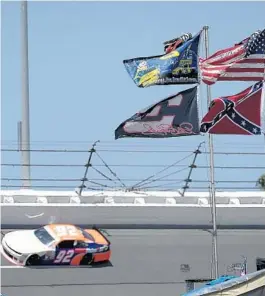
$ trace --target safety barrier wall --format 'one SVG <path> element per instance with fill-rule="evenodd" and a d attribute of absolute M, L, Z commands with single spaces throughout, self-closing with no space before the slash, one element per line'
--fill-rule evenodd
<path fill-rule="evenodd" d="M 124 205 L 126 204 L 115 205 L 97 204 L 99 205 L 83 204 L 74 205 L 72 204 L 45 205 L 39 204 L 1 204 L 1 220 L 2 228 L 13 228 L 29 226 L 44 225 L 50 223 L 68 223 L 80 225 L 90 225 L 95 224 L 99 226 L 104 227 L 131 228 L 144 227 L 149 225 L 160 226 L 166 225 L 170 228 L 201 228 L 211 226 L 211 208 L 207 205 L 202 206 L 198 205 L 163 205 L 159 204 L 155 205 Z M 222 228 L 231 227 L 239 228 L 250 227 L 265 228 L 265 205 L 217 205 L 217 224 Z"/>
<path fill-rule="evenodd" d="M 21 189 L 19 190 L 1 190 L 1 203 L 32 203 L 53 204 L 58 203 L 63 204 L 67 204 L 71 203 L 76 204 L 99 204 L 97 203 L 114 204 L 182 204 L 209 205 L 210 201 L 209 192 L 187 192 L 184 198 L 182 197 L 179 192 L 146 191 L 138 192 L 114 191 L 84 191 L 80 197 L 75 191 L 40 191 L 28 189 Z M 265 204 L 265 192 L 259 191 L 247 192 L 216 192 L 216 204 L 253 204 L 260 205 Z"/>
<path fill-rule="evenodd" d="M 54 195 L 46 196 L 42 195 L 38 195 L 1 195 L 1 203 L 31 203 L 54 204 L 54 203 L 67 204 L 71 203 L 78 204 L 96 204 L 100 203 L 111 204 L 176 204 L 194 204 L 205 205 L 210 204 L 210 198 L 206 196 L 187 196 L 183 197 L 177 196 L 164 196 L 148 195 L 144 196 L 138 195 L 123 195 L 117 196 L 109 195 L 103 194 L 105 195 L 82 196 L 74 195 L 62 195 L 58 196 Z M 249 195 L 243 197 L 216 196 L 216 204 L 265 204 L 265 197 Z"/>

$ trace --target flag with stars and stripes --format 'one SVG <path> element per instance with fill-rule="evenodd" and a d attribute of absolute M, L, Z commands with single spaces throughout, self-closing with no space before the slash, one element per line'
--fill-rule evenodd
<path fill-rule="evenodd" d="M 200 66 L 202 81 L 209 85 L 216 83 L 218 81 L 259 81 L 265 78 L 265 28 L 254 33 L 249 37 L 232 47 L 218 51 L 206 59 L 200 59 Z"/>
<path fill-rule="evenodd" d="M 207 113 L 202 120 L 200 130 L 202 133 L 221 134 L 248 135 L 260 135 L 262 132 L 262 118 L 264 114 L 264 99 L 262 93 L 264 82 L 259 82 L 254 85 L 235 95 L 217 98 L 213 100 Z"/>

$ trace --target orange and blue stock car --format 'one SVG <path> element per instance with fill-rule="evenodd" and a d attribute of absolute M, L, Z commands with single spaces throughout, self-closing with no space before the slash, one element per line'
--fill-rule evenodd
<path fill-rule="evenodd" d="M 93 227 L 90 229 L 85 229 L 69 224 L 50 224 L 34 230 L 20 230 L 7 233 L 2 240 L 2 254 L 10 261 L 14 264 L 23 266 L 42 265 L 70 265 L 74 266 L 85 265 L 90 265 L 94 263 L 105 262 L 110 260 L 111 252 L 110 247 L 111 243 L 98 227 Z"/>

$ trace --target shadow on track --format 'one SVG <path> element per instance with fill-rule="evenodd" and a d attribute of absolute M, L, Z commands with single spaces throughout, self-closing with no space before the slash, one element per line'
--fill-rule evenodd
<path fill-rule="evenodd" d="M 155 281 L 151 282 L 112 282 L 106 283 L 108 282 L 90 283 L 77 283 L 57 284 L 36 284 L 16 285 L 3 285 L 0 287 L 18 288 L 28 287 L 27 288 L 33 287 L 31 288 L 40 287 L 58 287 L 77 286 L 110 286 L 129 285 L 163 285 L 182 284 L 185 282 L 181 281 Z"/>
<path fill-rule="evenodd" d="M 29 269 L 78 269 L 83 268 L 87 269 L 87 268 L 91 269 L 96 268 L 102 268 L 113 267 L 113 264 L 109 261 L 107 262 L 98 263 L 94 263 L 91 265 L 80 265 L 76 266 L 66 265 L 47 265 L 31 266 L 27 266 L 24 268 Z"/>

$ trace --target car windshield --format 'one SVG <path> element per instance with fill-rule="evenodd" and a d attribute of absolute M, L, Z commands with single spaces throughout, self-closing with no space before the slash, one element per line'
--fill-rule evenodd
<path fill-rule="evenodd" d="M 55 239 L 48 233 L 44 227 L 42 227 L 34 231 L 35 236 L 44 244 L 47 245 L 54 241 Z"/>

